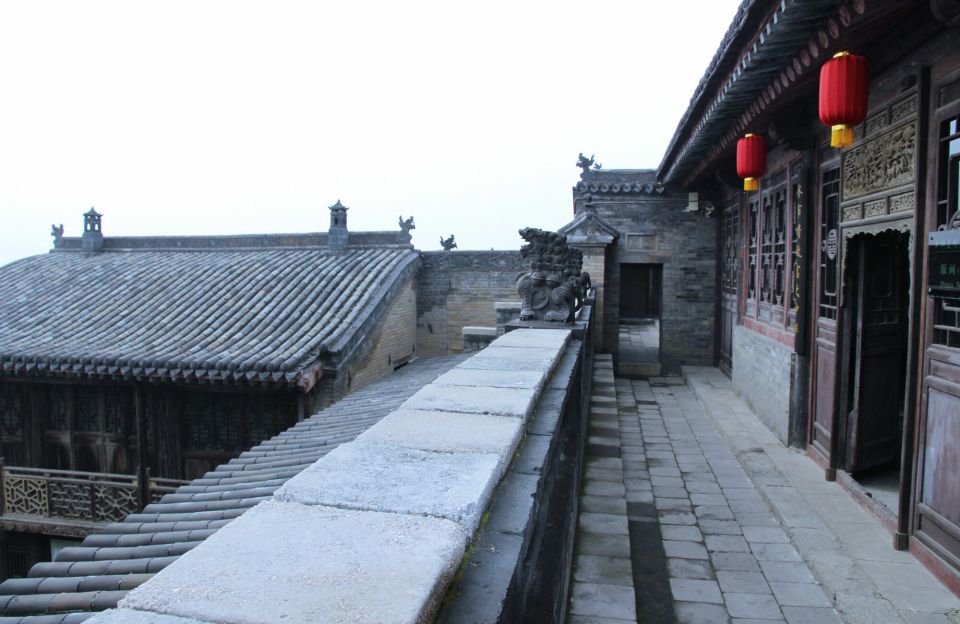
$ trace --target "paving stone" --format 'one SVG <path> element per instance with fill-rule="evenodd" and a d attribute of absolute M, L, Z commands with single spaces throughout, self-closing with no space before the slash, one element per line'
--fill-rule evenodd
<path fill-rule="evenodd" d="M 751 594 L 772 593 L 767 582 L 762 573 L 758 572 L 754 572 L 722 570 L 716 573 L 716 577 L 721 589 L 725 593 L 744 593 Z"/>
<path fill-rule="evenodd" d="M 792 583 L 771 581 L 770 586 L 776 599 L 782 606 L 827 607 L 832 605 L 819 585 L 811 583 Z"/>
<path fill-rule="evenodd" d="M 678 624 L 724 624 L 730 619 L 726 609 L 723 605 L 699 603 L 685 603 L 679 602 L 675 605 L 677 620 Z"/>
<path fill-rule="evenodd" d="M 707 551 L 702 544 L 692 541 L 685 541 L 665 540 L 663 546 L 667 557 L 676 558 L 707 560 L 709 559 Z"/>
<path fill-rule="evenodd" d="M 578 528 L 581 530 L 593 533 L 602 533 L 627 535 L 628 531 L 627 526 L 627 517 L 624 515 L 619 515 L 590 512 L 584 512 L 579 513 Z"/>
<path fill-rule="evenodd" d="M 781 615 L 780 608 L 772 595 L 768 594 L 725 593 L 724 597 L 727 609 L 731 616 L 743 618 L 749 617 L 778 619 Z"/>
<path fill-rule="evenodd" d="M 662 525 L 660 528 L 661 533 L 664 540 L 683 540 L 699 542 L 703 542 L 703 536 L 698 527 L 694 526 L 678 525 Z"/>
<path fill-rule="evenodd" d="M 799 554 L 793 546 L 789 544 L 778 544 L 756 543 L 751 545 L 751 549 L 757 560 L 790 561 L 798 562 L 802 560 Z"/>
<path fill-rule="evenodd" d="M 660 510 L 687 511 L 686 512 L 691 511 L 691 504 L 686 498 L 655 498 L 656 507 Z"/>
<path fill-rule="evenodd" d="M 659 519 L 662 524 L 694 525 L 697 524 L 695 516 L 691 513 L 687 512 L 667 511 L 659 512 Z"/>
<path fill-rule="evenodd" d="M 721 494 L 690 493 L 690 502 L 698 506 L 725 505 L 727 500 Z"/>
<path fill-rule="evenodd" d="M 684 488 L 684 480 L 678 476 L 676 477 L 661 476 L 655 473 L 659 468 L 654 468 L 649 471 L 651 475 L 650 479 L 653 486 L 656 487 Z"/>
<path fill-rule="evenodd" d="M 734 514 L 727 505 L 711 505 L 709 506 L 701 506 L 695 507 L 694 512 L 699 519 L 714 520 L 734 520 Z"/>
<path fill-rule="evenodd" d="M 631 563 L 630 559 L 626 557 L 611 557 L 592 555 L 577 555 L 573 574 L 575 582 L 590 582 L 615 585 L 621 585 L 633 588 L 633 581 Z"/>
<path fill-rule="evenodd" d="M 687 490 L 682 487 L 659 487 L 654 484 L 653 491 L 655 496 L 669 498 L 684 498 L 688 496 Z"/>
<path fill-rule="evenodd" d="M 805 583 L 813 583 L 815 580 L 806 563 L 802 562 L 796 562 L 774 561 L 765 560 L 758 562 L 762 570 L 764 575 L 768 581 L 792 582 Z"/>
<path fill-rule="evenodd" d="M 636 621 L 635 599 L 633 587 L 592 583 L 575 582 L 573 586 L 571 604 L 571 613 L 575 615 L 587 615 L 623 619 Z"/>
<path fill-rule="evenodd" d="M 583 511 L 614 514 L 626 515 L 627 511 L 626 501 L 623 497 L 608 496 L 582 495 L 580 498 L 580 507 Z"/>
<path fill-rule="evenodd" d="M 708 580 L 715 580 L 715 575 L 713 569 L 708 561 L 692 559 L 670 558 L 668 561 L 668 568 L 669 576 L 675 578 L 703 579 Z"/>
<path fill-rule="evenodd" d="M 609 469 L 587 466 L 585 473 L 585 478 L 590 480 L 609 481 L 616 483 L 622 483 L 624 478 L 623 471 L 619 469 Z"/>
<path fill-rule="evenodd" d="M 715 534 L 742 535 L 741 526 L 734 521 L 726 520 L 712 520 L 704 519 L 699 522 L 699 526 L 704 534 Z"/>
<path fill-rule="evenodd" d="M 743 526 L 742 530 L 744 538 L 751 543 L 789 543 L 786 533 L 781 528 L 765 527 Z"/>
<path fill-rule="evenodd" d="M 747 553 L 751 552 L 748 544 L 744 538 L 738 535 L 705 535 L 705 545 L 710 552 L 742 552 Z"/>
<path fill-rule="evenodd" d="M 624 534 L 617 534 L 595 533 L 584 531 L 577 529 L 576 548 L 577 554 L 609 556 L 614 557 L 629 557 L 630 551 L 630 544 L 629 537 Z"/>
<path fill-rule="evenodd" d="M 782 609 L 783 614 L 788 624 L 844 624 L 833 608 L 802 607 L 784 606 Z"/>
<path fill-rule="evenodd" d="M 741 571 L 761 571 L 758 562 L 751 554 L 741 553 L 718 553 L 711 554 L 711 559 L 715 569 L 718 571 L 722 570 Z"/>
<path fill-rule="evenodd" d="M 723 604 L 723 599 L 718 585 L 716 581 L 697 579 L 688 579 L 670 578 L 670 584 L 672 593 L 676 601 L 695 602 L 717 604 Z"/>
<path fill-rule="evenodd" d="M 603 496 L 613 496 L 620 497 L 624 496 L 625 492 L 623 483 L 615 483 L 607 481 L 599 481 L 586 479 L 584 484 L 583 493 L 588 495 Z"/>

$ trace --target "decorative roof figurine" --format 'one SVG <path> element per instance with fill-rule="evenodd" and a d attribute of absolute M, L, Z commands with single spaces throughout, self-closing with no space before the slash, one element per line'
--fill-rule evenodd
<path fill-rule="evenodd" d="M 457 245 L 455 241 L 455 237 L 452 233 L 446 240 L 441 235 L 440 242 L 441 246 L 444 251 L 450 251 L 457 248 Z"/>
<path fill-rule="evenodd" d="M 55 225 L 51 225 L 51 235 L 54 239 L 54 247 L 58 247 L 61 243 L 63 238 L 64 231 L 64 227 L 62 223 L 59 226 Z"/>
<path fill-rule="evenodd" d="M 403 219 L 402 214 L 399 218 L 399 226 L 403 234 L 408 235 L 411 230 L 415 229 L 414 217 L 412 216 L 405 220 Z"/>
<path fill-rule="evenodd" d="M 575 313 L 582 307 L 584 299 L 591 285 L 589 274 L 582 271 L 583 252 L 568 245 L 565 235 L 533 228 L 523 228 L 518 233 L 529 243 L 520 249 L 521 257 L 529 260 L 530 269 L 517 279 L 517 291 L 521 298 L 520 320 L 544 320 L 553 322 L 572 323 L 575 319 Z"/>
<path fill-rule="evenodd" d="M 588 159 L 580 152 L 576 166 L 582 169 L 581 176 L 582 179 L 591 168 L 596 169 L 600 169 L 602 165 L 598 163 L 595 164 L 594 154 Z"/>

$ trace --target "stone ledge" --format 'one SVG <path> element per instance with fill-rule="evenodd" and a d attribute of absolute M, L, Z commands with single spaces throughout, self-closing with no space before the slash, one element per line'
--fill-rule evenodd
<path fill-rule="evenodd" d="M 93 617 L 92 624 L 195 624 L 184 620 L 159 621 L 157 614 L 228 624 L 283 621 L 289 624 L 360 621 L 413 622 L 430 621 L 488 506 L 548 378 L 564 357 L 571 331 L 551 331 L 549 337 L 536 336 L 543 330 L 518 330 L 503 347 L 497 342 L 461 365 L 445 383 L 428 384 L 408 402 L 352 442 L 340 446 L 278 489 L 273 499 L 254 507 L 122 600 L 119 611 Z M 547 436 L 533 435 L 537 442 L 523 447 L 539 451 L 518 464 L 519 472 L 538 475 Z M 539 478 L 516 476 L 506 500 L 524 500 L 521 490 L 530 491 Z M 496 519 L 505 531 L 519 531 L 521 522 L 500 511 Z M 516 371 L 519 386 L 505 385 L 504 371 Z M 467 382 L 471 374 L 477 375 L 473 386 Z"/>
<path fill-rule="evenodd" d="M 433 610 L 461 560 L 467 536 L 462 527 L 443 519 L 411 515 L 356 511 L 270 501 L 258 505 L 127 596 L 119 606 L 203 620 L 244 624 L 275 622 L 380 622 L 401 623 L 422 621 Z M 132 620 L 143 624 L 152 620 Z M 112 621 L 95 619 L 100 624 Z"/>

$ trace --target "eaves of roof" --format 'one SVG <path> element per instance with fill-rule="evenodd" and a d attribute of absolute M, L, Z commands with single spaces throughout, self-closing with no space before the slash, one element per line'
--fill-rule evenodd
<path fill-rule="evenodd" d="M 672 138 L 658 170 L 658 179 L 668 185 L 682 184 L 687 176 L 737 119 L 744 108 L 754 101 L 768 85 L 788 64 L 799 47 L 805 43 L 817 26 L 842 3 L 838 0 L 744 0 Z"/>

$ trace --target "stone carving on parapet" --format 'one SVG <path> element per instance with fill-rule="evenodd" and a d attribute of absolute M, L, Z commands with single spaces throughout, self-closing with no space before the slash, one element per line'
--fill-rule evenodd
<path fill-rule="evenodd" d="M 448 238 L 444 239 L 441 235 L 440 240 L 441 247 L 445 251 L 450 251 L 457 248 L 457 245 L 455 241 L 455 237 L 452 233 Z"/>
<path fill-rule="evenodd" d="M 408 235 L 411 230 L 415 229 L 414 217 L 412 216 L 405 220 L 403 219 L 402 214 L 399 218 L 399 226 L 403 234 Z"/>
<path fill-rule="evenodd" d="M 589 274 L 582 271 L 583 257 L 582 251 L 569 246 L 565 235 L 530 227 L 519 230 L 520 235 L 528 242 L 520 250 L 521 257 L 529 262 L 529 270 L 517 278 L 517 291 L 521 298 L 520 320 L 541 320 L 562 323 L 573 323 L 576 313 L 583 305 L 584 299 L 591 284 Z"/>
<path fill-rule="evenodd" d="M 64 232 L 64 228 L 63 224 L 58 225 L 60 226 L 54 225 L 51 226 L 51 235 L 54 239 L 54 247 L 59 247 L 62 241 L 63 236 Z"/>

